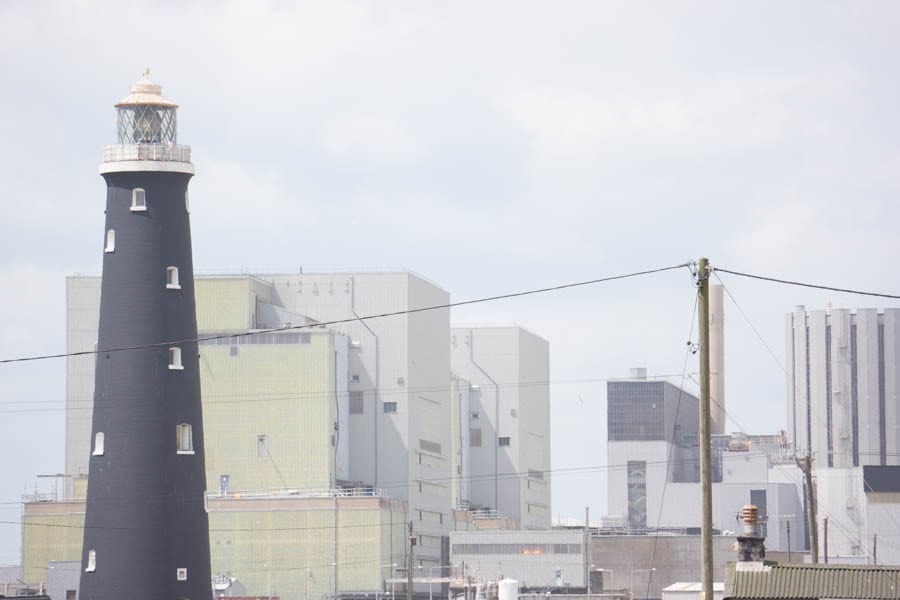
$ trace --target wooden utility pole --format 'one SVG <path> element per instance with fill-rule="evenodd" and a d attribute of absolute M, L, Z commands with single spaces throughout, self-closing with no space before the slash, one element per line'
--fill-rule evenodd
<path fill-rule="evenodd" d="M 811 466 L 811 457 L 807 453 L 802 462 L 795 456 L 795 460 L 798 466 L 804 474 L 806 486 L 807 517 L 810 541 L 811 563 L 818 563 L 818 534 L 816 510 L 816 499 L 813 486 Z"/>
<path fill-rule="evenodd" d="M 702 587 L 701 600 L 713 600 L 713 572 L 711 462 L 710 385 L 709 316 L 709 279 L 710 271 L 707 257 L 699 259 L 698 270 L 698 306 L 700 374 L 700 457 L 702 511 L 701 534 L 701 571 Z"/>
<path fill-rule="evenodd" d="M 414 553 L 414 548 L 416 544 L 416 539 L 413 533 L 413 521 L 409 521 L 408 526 L 408 538 L 407 585 L 406 596 L 407 600 L 412 600 L 413 596 L 413 575 Z"/>
<path fill-rule="evenodd" d="M 787 546 L 788 562 L 790 563 L 792 559 L 791 552 L 791 523 L 788 519 L 786 522 Z"/>
<path fill-rule="evenodd" d="M 591 562 L 590 551 L 590 534 L 589 511 L 589 507 L 585 507 L 585 524 L 583 540 L 583 567 L 586 577 L 586 587 L 587 595 L 591 596 L 591 571 L 590 566 Z"/>

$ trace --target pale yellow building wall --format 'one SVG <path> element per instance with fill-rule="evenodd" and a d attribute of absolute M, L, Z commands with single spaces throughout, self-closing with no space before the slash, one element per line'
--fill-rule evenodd
<path fill-rule="evenodd" d="M 229 474 L 229 493 L 282 489 L 306 490 L 334 486 L 334 447 L 332 443 L 336 410 L 334 354 L 334 337 L 331 333 L 314 331 L 309 334 L 309 343 L 281 344 L 243 344 L 232 347 L 228 345 L 200 345 L 200 357 L 206 456 L 207 487 L 211 491 L 218 491 L 220 474 Z M 258 443 L 259 436 L 265 436 L 265 444 Z"/>
<path fill-rule="evenodd" d="M 255 299 L 251 292 L 251 277 L 235 277 L 201 277 L 195 279 L 195 297 L 199 332 L 219 332 L 251 329 L 252 325 L 252 318 L 255 311 Z"/>
<path fill-rule="evenodd" d="M 24 581 L 30 583 L 47 582 L 47 563 L 52 560 L 81 560 L 81 552 L 83 537 L 84 513 L 84 502 L 47 502 L 29 503 L 25 505 L 23 533 L 23 567 Z"/>
<path fill-rule="evenodd" d="M 319 599 L 334 592 L 336 561 L 338 590 L 343 591 L 363 590 L 371 592 L 391 576 L 392 568 L 378 568 L 386 564 L 404 565 L 405 549 L 406 504 L 399 501 L 373 497 L 343 498 L 282 498 L 210 499 L 209 504 L 211 559 L 212 573 L 237 577 L 251 596 L 274 595 L 286 600 Z M 26 503 L 25 534 L 23 552 L 26 582 L 47 581 L 47 563 L 52 560 L 81 560 L 84 502 Z"/>

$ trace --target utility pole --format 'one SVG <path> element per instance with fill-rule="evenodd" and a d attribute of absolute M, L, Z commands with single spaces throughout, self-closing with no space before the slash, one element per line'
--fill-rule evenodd
<path fill-rule="evenodd" d="M 824 517 L 824 526 L 823 530 L 824 538 L 824 563 L 828 565 L 828 517 Z"/>
<path fill-rule="evenodd" d="M 584 540 L 583 539 L 584 549 L 583 553 L 584 561 L 584 565 L 583 565 L 586 577 L 586 587 L 587 595 L 591 596 L 591 587 L 590 556 L 590 538 L 589 507 L 585 507 L 585 517 Z"/>
<path fill-rule="evenodd" d="M 702 587 L 701 600 L 714 600 L 713 583 L 712 510 L 711 477 L 711 435 L 710 412 L 710 361 L 709 338 L 709 270 L 708 258 L 701 257 L 698 266 L 698 308 L 700 368 L 700 459 L 702 510 L 701 537 L 701 563 Z"/>
<path fill-rule="evenodd" d="M 878 564 L 877 559 L 877 534 L 874 534 L 873 539 L 873 560 L 875 565 L 877 565 Z"/>
<path fill-rule="evenodd" d="M 807 517 L 810 540 L 811 563 L 818 563 L 818 533 L 816 512 L 816 500 L 813 486 L 811 466 L 811 457 L 807 453 L 802 462 L 795 456 L 795 461 L 800 469 L 804 473 L 806 485 Z"/>
<path fill-rule="evenodd" d="M 786 523 L 787 544 L 788 562 L 790 563 L 792 559 L 791 554 L 791 522 L 788 520 Z"/>
<path fill-rule="evenodd" d="M 412 600 L 413 596 L 413 580 L 414 548 L 416 544 L 416 539 L 413 533 L 413 522 L 411 519 L 408 524 L 408 535 L 409 545 L 407 571 L 407 589 L 406 594 L 407 600 Z"/>

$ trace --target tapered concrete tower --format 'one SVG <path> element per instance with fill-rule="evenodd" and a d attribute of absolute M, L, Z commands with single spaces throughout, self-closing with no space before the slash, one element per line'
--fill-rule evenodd
<path fill-rule="evenodd" d="M 161 599 L 211 600 L 208 518 L 205 507 L 205 475 L 194 290 L 187 186 L 194 172 L 189 147 L 177 143 L 176 104 L 161 96 L 161 86 L 149 80 L 149 75 L 131 87 L 131 95 L 117 104 L 118 144 L 104 147 L 100 172 L 107 184 L 102 285 L 90 463 L 80 591 L 80 600 Z"/>

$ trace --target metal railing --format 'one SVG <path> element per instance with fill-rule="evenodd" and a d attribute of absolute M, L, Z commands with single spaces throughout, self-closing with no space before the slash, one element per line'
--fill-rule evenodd
<path fill-rule="evenodd" d="M 207 496 L 211 499 L 241 499 L 264 498 L 283 498 L 287 497 L 300 498 L 367 497 L 377 497 L 382 498 L 387 497 L 383 489 L 372 487 L 355 487 L 353 488 L 318 488 L 253 491 L 242 492 L 229 490 L 225 493 L 212 491 L 207 491 Z"/>
<path fill-rule="evenodd" d="M 191 146 L 175 144 L 142 144 L 121 144 L 107 145 L 102 148 L 102 162 L 132 161 L 143 160 L 180 162 L 191 163 Z"/>

